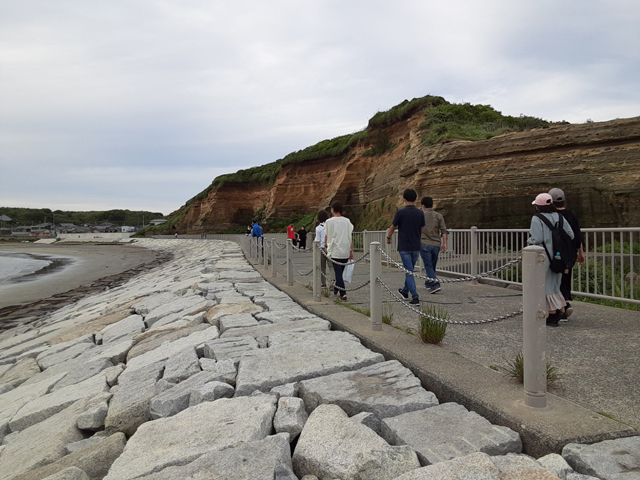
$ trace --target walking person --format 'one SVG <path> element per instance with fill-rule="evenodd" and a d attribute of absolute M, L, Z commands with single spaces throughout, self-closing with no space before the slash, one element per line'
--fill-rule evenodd
<path fill-rule="evenodd" d="M 555 207 L 559 214 L 561 214 L 571 227 L 574 233 L 573 243 L 577 253 L 577 262 L 582 266 L 585 262 L 582 235 L 578 219 L 574 213 L 565 207 L 566 198 L 564 192 L 559 188 L 552 188 L 549 192 L 552 198 Z M 569 302 L 573 300 L 571 295 L 572 281 L 572 268 L 568 272 L 562 273 L 562 277 L 560 290 L 564 297 L 566 302 L 564 312 L 561 316 L 560 321 L 567 321 L 569 316 L 573 313 L 573 308 Z"/>
<path fill-rule="evenodd" d="M 256 220 L 253 224 L 252 230 L 251 232 L 251 236 L 256 238 L 256 241 L 259 249 L 261 245 L 262 251 L 262 255 L 264 255 L 264 246 L 262 238 L 262 229 L 257 221 Z"/>
<path fill-rule="evenodd" d="M 342 216 L 343 210 L 343 206 L 341 202 L 336 200 L 331 203 L 331 211 L 333 216 L 326 220 L 324 229 L 326 234 L 326 238 L 327 252 L 333 263 L 335 278 L 334 294 L 338 295 L 341 301 L 347 301 L 345 285 L 343 277 L 343 271 L 348 261 L 354 259 L 352 236 L 354 227 L 348 218 Z"/>
<path fill-rule="evenodd" d="M 328 212 L 324 209 L 318 211 L 316 218 L 318 224 L 315 230 L 315 241 L 318 241 L 320 244 L 320 248 L 322 252 L 326 253 L 326 243 L 325 222 L 329 217 Z M 327 261 L 325 255 L 321 253 L 321 287 L 327 287 L 326 276 L 326 263 Z"/>
<path fill-rule="evenodd" d="M 417 195 L 416 191 L 412 189 L 406 189 L 403 194 L 403 199 L 405 206 L 397 211 L 394 217 L 392 224 L 388 230 L 387 239 L 387 244 L 390 244 L 392 236 L 395 230 L 398 229 L 398 251 L 402 260 L 403 266 L 408 272 L 413 272 L 421 250 L 421 237 L 425 224 L 425 217 L 422 211 L 415 206 Z M 415 305 L 420 303 L 413 274 L 405 273 L 405 282 L 403 287 L 397 290 L 406 300 L 411 293 L 412 298 L 409 303 Z"/>
<path fill-rule="evenodd" d="M 297 235 L 299 244 L 299 248 L 305 250 L 306 246 L 307 232 L 304 225 L 298 230 Z"/>
<path fill-rule="evenodd" d="M 296 236 L 295 227 L 291 224 L 289 224 L 286 229 L 287 233 L 287 239 L 292 240 L 293 245 L 296 246 Z"/>
<path fill-rule="evenodd" d="M 562 278 L 562 274 L 553 272 L 550 267 L 549 253 L 545 257 L 546 264 L 545 285 L 546 308 L 548 312 L 548 316 L 546 320 L 546 325 L 552 327 L 557 327 L 566 303 L 563 295 L 560 290 L 560 286 Z M 547 251 L 554 255 L 554 249 L 551 230 L 538 216 L 534 215 L 531 219 L 529 244 L 543 246 Z M 548 193 L 540 193 L 532 203 L 535 207 L 536 211 L 548 220 L 553 226 L 560 222 L 560 215 L 556 210 L 551 197 Z M 574 239 L 574 234 L 568 222 L 562 221 L 563 228 L 570 238 Z"/>
<path fill-rule="evenodd" d="M 424 196 L 421 200 L 421 208 L 424 214 L 425 222 L 425 226 L 421 236 L 421 241 L 420 256 L 422 258 L 427 277 L 431 279 L 436 279 L 436 268 L 438 257 L 440 252 L 445 252 L 447 248 L 447 235 L 448 233 L 443 216 L 433 209 L 433 198 Z M 430 294 L 434 294 L 442 290 L 439 281 L 425 280 L 425 286 Z"/>

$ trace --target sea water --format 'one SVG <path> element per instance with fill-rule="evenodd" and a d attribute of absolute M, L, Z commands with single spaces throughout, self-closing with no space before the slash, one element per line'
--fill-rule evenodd
<path fill-rule="evenodd" d="M 69 259 L 24 253 L 0 253 L 0 285 L 5 285 L 30 280 L 41 274 L 50 273 L 69 263 Z"/>

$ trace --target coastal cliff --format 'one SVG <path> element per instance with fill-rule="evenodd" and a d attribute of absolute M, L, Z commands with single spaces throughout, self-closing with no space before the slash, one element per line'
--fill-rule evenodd
<path fill-rule="evenodd" d="M 576 212 L 585 227 L 640 226 L 640 117 L 582 124 L 554 124 L 529 130 L 502 133 L 485 140 L 468 141 L 452 138 L 433 144 L 425 143 L 425 112 L 423 108 L 390 125 L 377 128 L 371 126 L 351 139 L 349 145 L 338 153 L 290 163 L 285 162 L 269 164 L 271 178 L 258 181 L 233 177 L 214 181 L 209 188 L 192 199 L 174 215 L 174 227 L 181 232 L 219 232 L 245 226 L 254 218 L 265 220 L 267 229 L 270 223 L 311 214 L 337 198 L 345 204 L 347 213 L 358 229 L 382 229 L 388 226 L 397 208 L 402 205 L 401 195 L 404 188 L 415 188 L 419 196 L 431 196 L 450 227 L 463 228 L 475 225 L 481 228 L 527 228 L 532 214 L 531 202 L 536 194 L 554 187 L 562 187 L 567 197 L 567 207 Z"/>

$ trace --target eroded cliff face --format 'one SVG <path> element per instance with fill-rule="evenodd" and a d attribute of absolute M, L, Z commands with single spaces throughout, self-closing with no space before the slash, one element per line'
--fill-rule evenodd
<path fill-rule="evenodd" d="M 310 161 L 284 166 L 273 185 L 253 184 L 226 184 L 203 199 L 194 201 L 179 225 L 181 231 L 223 231 L 232 226 L 244 226 L 260 208 L 265 219 L 284 219 L 293 214 L 308 214 L 326 206 L 335 198 L 346 204 L 347 213 L 358 229 L 382 229 L 388 226 L 397 208 L 402 205 L 401 192 L 406 188 L 415 188 L 419 196 L 431 195 L 450 228 L 467 228 L 473 225 L 483 228 L 528 228 L 532 211 L 531 203 L 536 194 L 554 187 L 562 187 L 567 197 L 567 207 L 577 213 L 584 227 L 640 226 L 640 117 L 579 125 L 560 125 L 530 131 L 505 134 L 483 141 L 455 141 L 434 146 L 422 146 L 419 125 L 424 116 L 416 115 L 384 131 L 395 147 L 381 156 L 368 156 L 364 153 L 372 145 L 365 140 L 341 157 Z"/>

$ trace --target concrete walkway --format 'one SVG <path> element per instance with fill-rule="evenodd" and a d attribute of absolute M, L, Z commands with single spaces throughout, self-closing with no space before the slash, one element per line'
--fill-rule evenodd
<path fill-rule="evenodd" d="M 274 277 L 254 260 L 255 267 L 268 280 L 312 312 L 332 322 L 335 329 L 348 331 L 358 336 L 367 347 L 401 361 L 421 379 L 425 387 L 436 394 L 441 402 L 454 401 L 474 410 L 494 423 L 508 426 L 521 434 L 526 452 L 536 456 L 559 451 L 569 442 L 591 443 L 605 439 L 640 434 L 640 416 L 640 312 L 574 302 L 575 312 L 568 322 L 555 329 L 548 329 L 547 357 L 560 373 L 560 380 L 549 388 L 547 408 L 541 411 L 523 406 L 523 386 L 492 369 L 514 357 L 522 348 L 522 316 L 490 324 L 462 326 L 448 325 L 446 338 L 440 346 L 424 344 L 414 335 L 406 334 L 406 329 L 417 329 L 418 317 L 384 292 L 384 312 L 392 315 L 392 326 L 383 325 L 383 332 L 373 332 L 368 317 L 335 303 L 333 295 L 319 303 L 314 302 L 312 291 L 303 284 L 311 283 L 311 277 L 296 275 L 293 287 L 287 285 L 285 267 L 278 265 L 278 276 Z M 442 292 L 430 296 L 421 283 L 418 289 L 423 306 L 429 303 L 444 307 L 453 320 L 474 320 L 491 318 L 522 309 L 521 292 L 517 289 L 465 282 L 442 285 Z M 369 286 L 348 293 L 350 306 L 364 310 L 369 308 Z M 404 275 L 393 269 L 383 269 L 383 280 L 395 293 L 404 281 Z M 296 271 L 310 271 L 311 253 L 294 251 Z M 351 288 L 365 283 L 369 279 L 368 263 L 358 263 Z"/>

